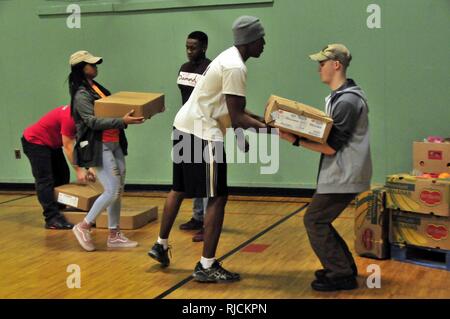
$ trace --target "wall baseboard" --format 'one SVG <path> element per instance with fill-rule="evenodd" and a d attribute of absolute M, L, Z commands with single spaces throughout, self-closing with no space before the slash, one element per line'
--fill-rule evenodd
<path fill-rule="evenodd" d="M 308 198 L 313 196 L 315 189 L 299 188 L 286 188 L 264 187 L 244 187 L 240 186 L 238 187 L 229 187 L 229 194 L 239 196 L 263 196 L 286 197 L 301 197 Z M 125 191 L 140 192 L 166 192 L 171 189 L 171 185 L 149 184 L 127 184 L 125 187 Z M 33 183 L 0 183 L 0 191 L 34 191 L 35 187 Z"/>

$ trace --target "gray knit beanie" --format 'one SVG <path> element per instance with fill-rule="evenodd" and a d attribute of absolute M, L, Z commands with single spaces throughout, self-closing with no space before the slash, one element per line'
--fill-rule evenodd
<path fill-rule="evenodd" d="M 234 45 L 244 45 L 255 41 L 265 36 L 265 32 L 263 27 L 259 19 L 259 18 L 251 16 L 241 16 L 235 20 L 232 27 L 234 38 Z"/>

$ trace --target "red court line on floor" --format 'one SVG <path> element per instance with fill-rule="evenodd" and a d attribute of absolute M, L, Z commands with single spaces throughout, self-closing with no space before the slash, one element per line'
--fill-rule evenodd
<path fill-rule="evenodd" d="M 241 250 L 241 252 L 258 253 L 260 253 L 267 249 L 270 245 L 266 244 L 250 244 Z"/>

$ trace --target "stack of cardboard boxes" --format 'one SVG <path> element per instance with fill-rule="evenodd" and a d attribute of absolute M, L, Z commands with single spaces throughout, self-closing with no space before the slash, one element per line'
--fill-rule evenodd
<path fill-rule="evenodd" d="M 450 250 L 450 239 L 449 235 L 450 223 L 450 178 L 435 178 L 439 176 L 446 177 L 450 170 L 450 143 L 446 142 L 442 143 L 414 142 L 413 147 L 413 163 L 415 176 L 407 174 L 400 174 L 388 176 L 385 185 L 387 193 L 386 204 L 391 211 L 391 223 L 390 240 L 393 245 L 408 245 L 445 250 Z"/>
<path fill-rule="evenodd" d="M 414 175 L 408 174 L 398 174 L 388 176 L 384 187 L 375 187 L 371 190 L 360 194 L 355 201 L 355 251 L 361 256 L 383 259 L 389 258 L 390 244 L 398 246 L 413 246 L 444 250 L 450 250 L 450 240 L 449 236 L 450 222 L 450 179 L 446 178 L 450 172 L 450 142 L 439 143 L 421 142 L 413 142 L 413 149 Z"/>
<path fill-rule="evenodd" d="M 63 213 L 67 220 L 71 223 L 75 224 L 81 222 L 85 217 L 97 198 L 102 194 L 103 188 L 101 184 L 97 182 L 96 183 L 78 184 L 67 184 L 55 188 L 55 197 L 59 203 L 69 206 Z M 121 229 L 136 229 L 144 226 L 152 221 L 156 220 L 158 215 L 158 210 L 157 206 L 152 206 L 148 207 L 126 207 L 121 209 L 120 226 Z M 96 228 L 108 228 L 108 217 L 107 212 L 102 212 L 98 217 L 96 221 Z"/>

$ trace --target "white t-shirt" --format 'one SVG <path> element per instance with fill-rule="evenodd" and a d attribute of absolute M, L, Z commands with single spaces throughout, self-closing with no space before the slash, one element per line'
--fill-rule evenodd
<path fill-rule="evenodd" d="M 189 99 L 182 107 L 176 115 L 173 126 L 180 131 L 194 135 L 202 139 L 212 141 L 223 141 L 223 136 L 219 125 L 217 119 L 224 115 L 228 114 L 225 95 L 234 95 L 246 97 L 246 90 L 247 68 L 237 48 L 233 46 L 223 52 L 213 60 L 195 87 Z"/>

